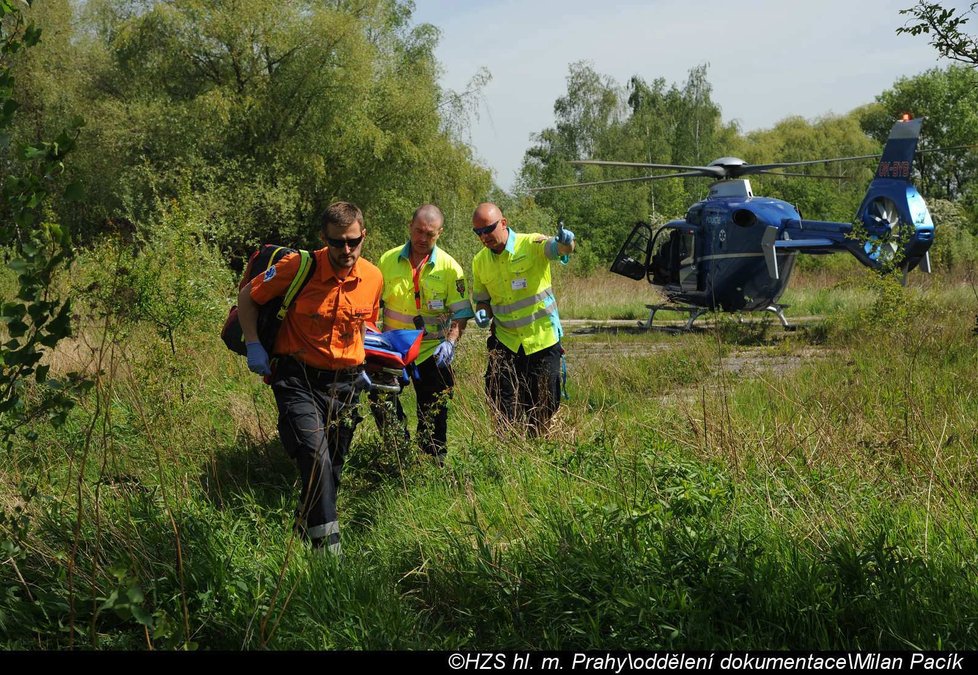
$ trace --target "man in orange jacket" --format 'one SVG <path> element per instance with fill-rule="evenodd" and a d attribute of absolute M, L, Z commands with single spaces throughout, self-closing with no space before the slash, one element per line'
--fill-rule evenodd
<path fill-rule="evenodd" d="M 238 298 L 239 316 L 248 352 L 248 367 L 255 373 L 272 376 L 271 383 L 279 413 L 278 429 L 285 450 L 296 460 L 303 484 L 296 518 L 299 531 L 316 548 L 325 547 L 339 555 L 340 544 L 336 505 L 336 493 L 344 460 L 360 417 L 357 408 L 360 391 L 369 381 L 363 373 L 365 322 L 377 322 L 383 282 L 379 268 L 359 257 L 366 234 L 361 210 L 349 202 L 336 202 L 323 213 L 321 234 L 326 246 L 314 252 L 317 263 L 315 271 L 287 313 L 273 348 L 275 366 L 272 370 L 268 356 L 257 337 L 258 306 L 284 294 L 299 268 L 299 254 L 290 254 L 243 287 Z"/>

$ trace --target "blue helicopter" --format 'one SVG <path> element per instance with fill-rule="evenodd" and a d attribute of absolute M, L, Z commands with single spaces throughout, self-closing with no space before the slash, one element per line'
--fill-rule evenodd
<path fill-rule="evenodd" d="M 688 312 L 687 331 L 705 311 L 769 311 L 777 315 L 785 328 L 791 328 L 779 303 L 799 253 L 822 254 L 847 251 L 864 265 L 874 268 L 899 262 L 905 274 L 918 266 L 930 273 L 929 248 L 933 242 L 934 227 L 924 200 L 911 182 L 911 169 L 923 120 L 906 117 L 893 125 L 882 154 L 820 160 L 752 165 L 737 157 L 722 157 L 705 166 L 690 166 L 585 160 L 574 164 L 679 170 L 675 173 L 578 184 L 574 186 L 701 176 L 715 179 L 706 198 L 690 207 L 682 220 L 673 220 L 653 231 L 651 224 L 638 222 L 625 241 L 611 267 L 612 272 L 637 280 L 644 278 L 660 289 L 669 302 L 648 306 L 651 316 L 642 325 L 650 328 L 658 310 Z M 754 196 L 747 174 L 793 175 L 777 171 L 783 168 L 880 158 L 876 173 L 854 218 L 863 230 L 854 233 L 854 223 L 805 220 L 794 205 L 774 198 Z M 573 187 L 567 184 L 540 189 Z"/>

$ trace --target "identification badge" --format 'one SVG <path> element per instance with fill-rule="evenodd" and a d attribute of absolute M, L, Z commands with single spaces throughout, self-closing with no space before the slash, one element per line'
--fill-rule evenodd
<path fill-rule="evenodd" d="M 430 300 L 428 304 L 429 309 L 436 310 L 443 310 L 445 305 L 443 300 Z"/>
<path fill-rule="evenodd" d="M 519 279 L 514 279 L 511 283 L 512 290 L 522 290 L 527 288 L 527 280 L 524 278 L 517 278 Z"/>

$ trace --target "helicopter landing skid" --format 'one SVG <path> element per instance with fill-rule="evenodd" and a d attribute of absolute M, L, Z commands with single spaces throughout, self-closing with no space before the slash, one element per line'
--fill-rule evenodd
<path fill-rule="evenodd" d="M 788 322 L 784 314 L 784 309 L 789 305 L 772 304 L 763 309 L 763 311 L 768 311 L 774 313 L 779 319 L 783 327 L 787 331 L 793 331 L 796 327 L 788 323 Z"/>
<path fill-rule="evenodd" d="M 684 331 L 691 331 L 695 320 L 708 311 L 705 307 L 678 305 L 665 303 L 656 305 L 645 305 L 650 312 L 648 320 L 638 322 L 639 327 L 647 330 L 651 328 L 656 314 L 659 310 L 686 312 L 690 315 L 684 327 Z M 791 331 L 795 330 L 796 326 L 789 324 L 784 314 L 784 310 L 788 305 L 775 304 L 767 305 L 762 311 L 770 312 L 776 315 L 786 331 Z"/>
<path fill-rule="evenodd" d="M 684 330 L 691 331 L 694 321 L 700 316 L 708 311 L 706 308 L 693 306 L 667 304 L 649 305 L 645 307 L 650 310 L 650 315 L 647 321 L 639 321 L 638 326 L 647 330 L 651 328 L 656 313 L 660 310 L 683 312 L 689 313 L 690 317 L 686 323 Z"/>

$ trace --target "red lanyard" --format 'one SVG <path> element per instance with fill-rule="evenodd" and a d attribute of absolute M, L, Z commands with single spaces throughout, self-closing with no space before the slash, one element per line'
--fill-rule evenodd
<path fill-rule="evenodd" d="M 416 268 L 412 267 L 413 271 L 414 295 L 417 310 L 421 310 L 421 298 L 419 280 L 421 271 L 430 258 L 430 252 L 419 264 Z"/>

